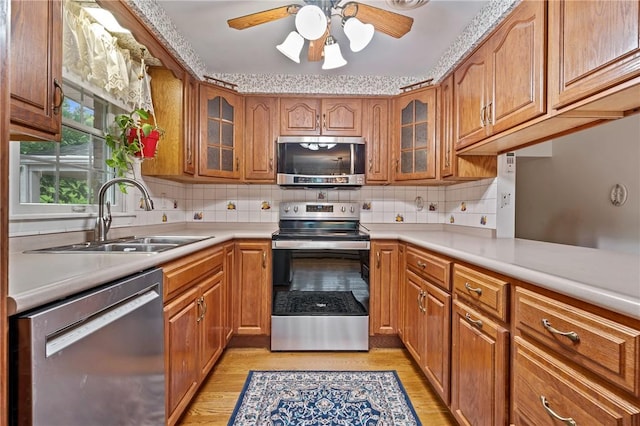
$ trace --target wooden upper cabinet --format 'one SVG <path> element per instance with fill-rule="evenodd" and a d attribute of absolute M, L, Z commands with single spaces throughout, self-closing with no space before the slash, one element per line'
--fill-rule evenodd
<path fill-rule="evenodd" d="M 183 159 L 183 172 L 190 175 L 195 175 L 197 168 L 197 158 L 198 124 L 199 115 L 198 82 L 196 79 L 185 72 L 183 82 L 183 108 L 185 108 L 184 115 L 184 129 L 183 133 L 185 138 L 182 145 L 184 150 Z"/>
<path fill-rule="evenodd" d="M 486 119 L 486 107 L 489 103 L 487 85 L 490 80 L 489 75 L 490 71 L 489 56 L 486 52 L 487 48 L 484 44 L 456 70 L 454 76 L 455 87 L 454 94 L 454 112 L 456 147 L 460 147 L 483 139 L 487 136 Z"/>
<path fill-rule="evenodd" d="M 308 136 L 318 135 L 341 136 L 362 136 L 362 100 L 358 98 L 280 98 L 280 135 L 287 136 Z"/>
<path fill-rule="evenodd" d="M 545 87 L 545 74 L 546 2 L 528 0 L 523 2 L 504 20 L 496 31 L 482 44 L 480 48 L 454 72 L 455 88 L 454 116 L 456 123 L 456 147 L 461 148 L 525 122 L 546 112 Z"/>
<path fill-rule="evenodd" d="M 275 183 L 275 170 L 276 140 L 278 136 L 279 115 L 278 104 L 278 99 L 274 97 L 250 96 L 245 99 L 245 128 L 244 135 L 245 139 L 244 148 L 244 180 L 252 182 Z"/>
<path fill-rule="evenodd" d="M 11 5 L 10 74 L 10 129 L 12 140 L 61 140 L 61 123 L 63 95 L 62 88 L 62 2 L 58 0 L 44 1 L 20 1 L 12 0 Z"/>
<path fill-rule="evenodd" d="M 145 159 L 141 166 L 142 174 L 150 176 L 160 176 L 179 180 L 191 178 L 195 172 L 195 144 L 197 136 L 195 122 L 198 118 L 195 114 L 197 98 L 197 83 L 186 73 L 178 79 L 169 69 L 152 67 L 148 70 L 151 77 L 151 89 L 157 123 L 165 132 L 158 145 L 156 157 Z"/>
<path fill-rule="evenodd" d="M 640 74 L 640 4 L 637 0 L 619 1 L 602 0 L 586 1 L 574 1 L 558 0 L 549 3 L 549 86 L 548 93 L 551 108 L 560 108 L 587 97 Z"/>
<path fill-rule="evenodd" d="M 199 101 L 200 116 L 199 160 L 198 174 L 202 176 L 236 179 L 240 177 L 241 158 L 240 158 L 243 129 L 243 97 L 233 91 L 207 83 L 201 83 Z"/>
<path fill-rule="evenodd" d="M 440 102 L 439 106 L 441 123 L 440 122 L 439 143 L 439 157 L 440 177 L 445 178 L 455 175 L 455 151 L 454 128 L 454 85 L 453 74 L 449 74 L 440 84 Z"/>
<path fill-rule="evenodd" d="M 365 133 L 367 162 L 366 169 L 366 182 L 372 184 L 381 184 L 388 183 L 389 179 L 389 100 L 385 98 L 379 99 L 372 98 L 363 100 L 364 110 L 364 123 L 363 125 Z"/>
<path fill-rule="evenodd" d="M 476 155 L 460 156 L 456 154 L 455 133 L 454 106 L 454 79 L 452 73 L 440 82 L 439 90 L 440 94 L 439 101 L 440 128 L 438 134 L 438 148 L 439 175 L 442 180 L 451 180 L 455 181 L 472 180 L 494 177 L 497 175 L 497 155 Z"/>
<path fill-rule="evenodd" d="M 394 181 L 432 179 L 436 178 L 436 155 L 435 151 L 437 118 L 436 101 L 436 87 L 431 87 L 424 89 L 419 89 L 394 98 L 394 148 L 392 169 Z"/>

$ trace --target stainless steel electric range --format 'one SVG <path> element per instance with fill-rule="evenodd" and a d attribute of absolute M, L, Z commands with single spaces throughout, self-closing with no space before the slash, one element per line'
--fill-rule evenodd
<path fill-rule="evenodd" d="M 361 229 L 359 204 L 347 202 L 282 202 L 279 208 L 279 230 L 272 235 L 273 263 L 273 291 L 271 331 L 271 351 L 337 350 L 367 351 L 369 344 L 369 256 L 370 242 L 369 235 Z"/>

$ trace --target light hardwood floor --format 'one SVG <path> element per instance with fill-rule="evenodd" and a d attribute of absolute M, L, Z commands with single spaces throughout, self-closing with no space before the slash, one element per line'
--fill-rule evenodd
<path fill-rule="evenodd" d="M 182 426 L 203 425 L 226 425 L 231 415 L 244 384 L 249 370 L 396 370 L 420 420 L 426 426 L 456 425 L 447 408 L 431 389 L 425 378 L 404 349 L 373 349 L 368 352 L 271 352 L 267 349 L 249 348 L 229 348 L 225 352 L 201 388 L 178 425 Z"/>

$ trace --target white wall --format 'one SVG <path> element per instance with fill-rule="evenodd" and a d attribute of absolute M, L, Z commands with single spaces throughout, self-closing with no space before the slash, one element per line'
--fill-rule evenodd
<path fill-rule="evenodd" d="M 634 115 L 552 141 L 552 156 L 548 158 L 537 158 L 517 157 L 516 202 L 516 237 L 640 254 L 640 115 Z M 616 207 L 609 200 L 611 188 L 617 184 L 623 184 L 628 189 L 628 199 L 624 205 Z"/>

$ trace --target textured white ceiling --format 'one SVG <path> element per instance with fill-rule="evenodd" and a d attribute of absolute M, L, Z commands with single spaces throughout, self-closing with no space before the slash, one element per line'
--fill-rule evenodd
<path fill-rule="evenodd" d="M 304 4 L 301 0 L 278 1 L 266 0 L 257 1 L 233 0 L 155 0 L 175 25 L 177 30 L 190 44 L 204 63 L 209 73 L 230 74 L 275 74 L 388 76 L 423 76 L 434 67 L 440 58 L 489 0 L 431 0 L 423 6 L 413 10 L 395 11 L 414 18 L 413 29 L 406 35 L 398 40 L 377 31 L 370 45 L 363 51 L 356 53 L 350 51 L 338 17 L 334 17 L 332 23 L 332 35 L 340 43 L 343 55 L 349 64 L 339 69 L 327 71 L 321 69 L 321 62 L 306 62 L 306 44 L 301 64 L 296 64 L 277 51 L 275 46 L 283 41 L 289 31 L 294 30 L 294 16 L 242 30 L 230 29 L 226 23 L 228 19 L 279 6 L 295 3 Z M 393 10 L 385 1 L 363 0 L 368 4 L 386 9 Z"/>

